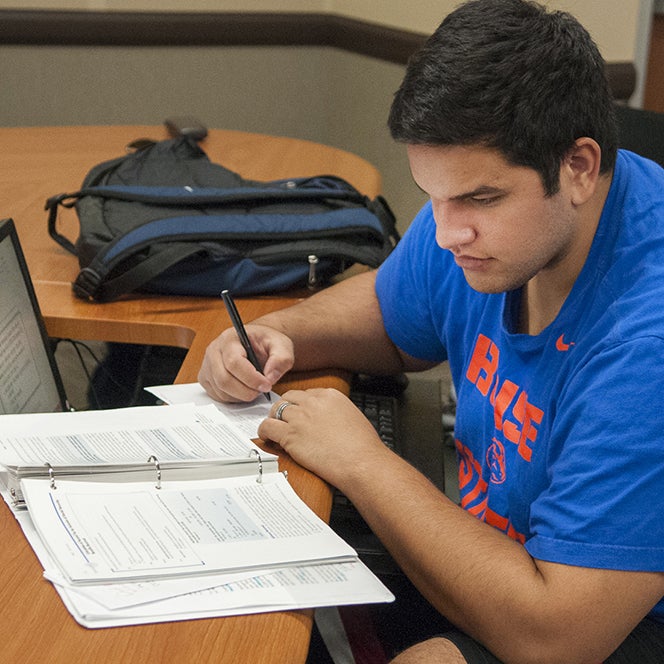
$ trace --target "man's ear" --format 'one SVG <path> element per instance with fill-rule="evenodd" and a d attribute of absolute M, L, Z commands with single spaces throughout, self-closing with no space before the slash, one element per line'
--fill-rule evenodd
<path fill-rule="evenodd" d="M 581 205 L 588 201 L 595 192 L 599 177 L 601 157 L 601 149 L 596 141 L 587 137 L 578 138 L 563 161 L 561 178 L 565 178 L 568 184 L 572 203 L 576 205 Z"/>

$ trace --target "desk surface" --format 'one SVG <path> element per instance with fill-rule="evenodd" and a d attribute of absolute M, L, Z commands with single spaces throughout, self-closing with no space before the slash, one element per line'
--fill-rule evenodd
<path fill-rule="evenodd" d="M 180 382 L 195 382 L 205 348 L 220 330 L 230 325 L 220 299 L 136 295 L 111 304 L 91 304 L 74 298 L 70 286 L 78 271 L 77 260 L 48 237 L 44 202 L 49 196 L 78 189 L 87 171 L 97 163 L 122 155 L 126 144 L 139 137 L 166 138 L 162 127 L 135 126 L 127 127 L 78 127 L 0 128 L 0 217 L 14 217 L 50 336 L 179 346 L 190 349 L 176 380 Z M 6 661 L 91 662 L 159 662 L 163 661 L 252 663 L 305 661 L 312 621 L 312 611 L 296 611 L 87 631 L 75 623 L 50 584 L 41 578 L 41 568 L 9 510 L 0 507 L 0 640 Z M 263 180 L 331 173 L 345 178 L 373 198 L 380 190 L 380 175 L 374 167 L 355 155 L 312 142 L 231 131 L 212 130 L 202 146 L 212 159 L 248 178 Z M 289 470 L 289 479 L 298 493 L 320 516 L 328 517 L 331 505 L 330 492 L 322 481 L 283 456 L 280 466 Z M 246 320 L 296 302 L 295 295 L 238 300 L 238 308 Z M 347 389 L 343 373 L 323 372 L 292 377 L 280 387 L 324 385 Z M 61 215 L 59 227 L 74 240 L 79 226 L 73 211 Z"/>

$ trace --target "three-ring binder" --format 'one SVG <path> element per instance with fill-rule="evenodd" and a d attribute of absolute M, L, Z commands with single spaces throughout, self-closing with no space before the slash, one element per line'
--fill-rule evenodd
<path fill-rule="evenodd" d="M 258 483 L 262 483 L 263 469 L 263 461 L 259 451 L 255 449 L 250 450 L 250 456 L 254 454 L 257 458 L 258 466 L 258 475 L 256 481 Z"/>
<path fill-rule="evenodd" d="M 162 488 L 162 470 L 158 458 L 154 455 L 152 455 L 147 459 L 147 463 L 154 465 L 155 473 L 155 488 L 159 490 Z M 255 449 L 251 449 L 249 456 L 256 456 L 257 462 L 257 474 L 256 483 L 262 483 L 263 479 L 263 459 L 259 451 Z M 55 471 L 53 467 L 49 462 L 45 462 L 45 466 L 47 467 L 50 486 L 50 490 L 57 490 L 57 485 L 55 479 Z M 12 494 L 16 501 L 15 491 L 12 489 Z M 283 473 L 287 478 L 287 472 Z"/>
<path fill-rule="evenodd" d="M 44 463 L 48 468 L 48 472 L 50 483 L 50 489 L 53 490 L 57 489 L 57 487 L 55 481 L 55 475 L 54 470 L 52 466 L 49 462 Z"/>
<path fill-rule="evenodd" d="M 161 468 L 158 460 L 155 455 L 151 455 L 148 459 L 148 463 L 153 463 L 155 467 L 156 477 L 156 482 L 155 486 L 157 489 L 161 489 Z"/>

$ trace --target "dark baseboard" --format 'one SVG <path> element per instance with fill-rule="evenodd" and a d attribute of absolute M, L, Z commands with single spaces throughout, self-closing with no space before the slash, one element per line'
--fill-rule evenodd
<path fill-rule="evenodd" d="M 420 47 L 426 38 L 424 34 L 398 29 L 331 14 L 291 12 L 276 13 L 268 12 L 119 12 L 92 11 L 8 10 L 0 10 L 0 44 L 27 45 L 102 46 L 329 46 L 399 64 L 405 64 L 412 53 Z M 636 72 L 632 62 L 607 63 L 607 72 L 614 96 L 619 100 L 627 100 L 635 90 Z"/>

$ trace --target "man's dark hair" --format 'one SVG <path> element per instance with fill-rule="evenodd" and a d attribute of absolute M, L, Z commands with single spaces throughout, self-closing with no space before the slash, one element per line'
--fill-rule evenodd
<path fill-rule="evenodd" d="M 388 122 L 393 139 L 410 144 L 443 145 L 466 145 L 479 144 L 498 149 L 511 164 L 532 168 L 540 174 L 547 196 L 559 190 L 559 170 L 563 159 L 578 138 L 589 137 L 598 142 L 602 152 L 601 173 L 609 172 L 614 166 L 617 148 L 616 120 L 602 57 L 587 31 L 568 12 L 549 12 L 539 4 L 525 0 L 471 0 L 448 15 L 420 51 L 411 58 L 403 81 L 394 98 Z"/>

